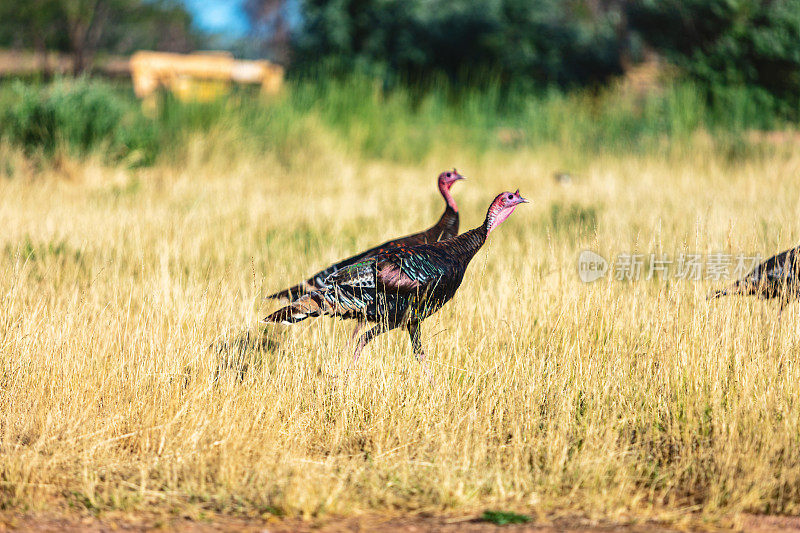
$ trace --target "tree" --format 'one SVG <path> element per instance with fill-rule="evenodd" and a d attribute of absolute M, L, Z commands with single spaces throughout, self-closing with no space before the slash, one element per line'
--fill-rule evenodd
<path fill-rule="evenodd" d="M 800 93 L 800 0 L 640 0 L 630 3 L 628 14 L 632 28 L 638 31 L 647 43 L 709 89 L 710 95 L 725 87 L 750 87 L 756 95 L 761 94 L 768 97 L 785 111 L 796 114 Z"/>
<path fill-rule="evenodd" d="M 27 2 L 14 2 L 10 0 L 0 1 L 0 43 L 10 46 L 33 48 L 41 58 L 43 71 L 49 72 L 49 66 L 47 62 L 47 49 L 62 49 L 66 44 L 66 29 L 60 16 L 59 2 L 55 0 L 31 0 Z"/>
<path fill-rule="evenodd" d="M 246 0 L 243 7 L 251 25 L 250 35 L 248 39 L 251 43 L 252 52 L 261 57 L 265 56 L 277 62 L 285 64 L 289 62 L 291 49 L 289 23 L 289 2 L 285 0 Z"/>
<path fill-rule="evenodd" d="M 123 6 L 111 6 L 111 0 L 66 0 L 59 3 L 64 16 L 73 59 L 73 67 L 76 74 L 82 73 L 90 63 L 96 50 L 108 19 L 109 11 Z"/>
<path fill-rule="evenodd" d="M 619 42 L 611 10 L 601 9 L 596 13 L 585 6 L 589 0 L 304 0 L 302 4 L 302 24 L 293 37 L 297 67 L 312 68 L 321 62 L 342 73 L 358 70 L 380 74 L 390 81 L 402 80 L 415 84 L 424 83 L 443 75 L 455 83 L 480 83 L 494 79 L 517 84 L 575 86 L 601 82 L 610 75 L 621 72 Z"/>
<path fill-rule="evenodd" d="M 100 44 L 100 48 L 111 53 L 126 55 L 140 49 L 160 50 L 185 53 L 204 45 L 205 37 L 193 28 L 191 15 L 179 1 L 150 1 L 128 2 L 128 8 L 112 10 Z"/>
<path fill-rule="evenodd" d="M 199 37 L 191 27 L 191 17 L 181 4 L 168 0 L 149 1 L 145 0 L 29 0 L 25 2 L 15 2 L 11 0 L 0 0 L 0 45 L 35 48 L 44 58 L 47 50 L 57 50 L 72 54 L 74 73 L 79 74 L 90 68 L 95 54 L 100 50 L 116 53 L 128 53 L 139 48 L 150 48 L 178 51 L 188 51 L 199 41 Z"/>

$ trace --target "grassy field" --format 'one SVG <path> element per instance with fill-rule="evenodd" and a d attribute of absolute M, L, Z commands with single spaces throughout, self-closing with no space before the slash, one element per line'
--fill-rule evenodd
<path fill-rule="evenodd" d="M 275 138 L 251 138 L 223 122 L 186 132 L 179 152 L 144 165 L 110 162 L 101 147 L 76 153 L 56 148 L 50 159 L 6 138 L 0 148 L 0 505 L 34 512 L 53 506 L 91 512 L 159 510 L 201 516 L 208 511 L 257 516 L 314 516 L 379 511 L 473 512 L 491 507 L 540 514 L 558 510 L 614 519 L 649 517 L 679 522 L 690 512 L 712 521 L 742 513 L 800 514 L 800 309 L 790 308 L 779 326 L 776 306 L 748 299 L 704 300 L 707 292 L 722 283 L 661 280 L 579 282 L 576 268 L 579 251 L 592 248 L 610 259 L 619 253 L 723 252 L 770 255 L 800 240 L 800 154 L 791 146 L 756 147 L 716 140 L 697 130 L 675 138 L 654 133 L 650 147 L 620 141 L 593 148 L 549 133 L 549 142 L 514 142 L 514 135 L 492 123 L 430 145 L 419 141 L 453 127 L 451 122 L 427 132 L 397 118 L 402 106 L 345 128 L 325 114 L 295 106 L 267 120 Z M 457 298 L 423 325 L 423 339 L 436 380 L 432 387 L 414 359 L 405 332 L 387 333 L 368 346 L 347 384 L 350 324 L 325 318 L 263 331 L 258 321 L 278 305 L 261 298 L 330 262 L 373 244 L 432 225 L 444 207 L 434 185 L 437 173 L 454 166 L 470 179 L 453 187 L 465 230 L 478 225 L 495 194 L 517 188 L 533 202 L 516 210 L 473 261 Z M 551 178 L 558 169 L 574 173 L 568 187 Z M 397 133 L 376 141 L 374 131 Z"/>

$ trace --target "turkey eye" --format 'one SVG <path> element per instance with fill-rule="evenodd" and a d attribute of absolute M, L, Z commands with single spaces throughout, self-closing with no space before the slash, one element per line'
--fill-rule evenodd
<path fill-rule="evenodd" d="M 446 175 L 446 177 L 451 177 L 451 173 L 449 171 Z"/>
<path fill-rule="evenodd" d="M 510 193 L 507 197 L 508 200 L 512 200 L 512 198 L 513 198 L 511 194 Z"/>

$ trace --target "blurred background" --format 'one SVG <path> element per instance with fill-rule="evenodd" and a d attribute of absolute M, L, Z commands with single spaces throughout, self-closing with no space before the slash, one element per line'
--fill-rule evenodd
<path fill-rule="evenodd" d="M 291 141 L 294 118 L 311 114 L 366 155 L 399 159 L 419 158 L 443 142 L 485 148 L 556 143 L 586 150 L 650 149 L 702 133 L 736 146 L 741 140 L 775 142 L 794 137 L 789 131 L 800 116 L 800 0 L 209 0 L 0 0 L 0 109 L 3 115 L 0 135 L 29 152 L 52 152 L 60 147 L 83 154 L 102 142 L 112 158 L 132 165 L 151 164 L 163 153 L 165 137 L 176 147 L 182 134 L 213 128 L 216 120 L 239 124 L 243 136 L 255 138 L 259 149 L 268 137 L 276 149 Z M 203 52 L 189 63 L 179 56 L 134 55 L 141 50 L 181 53 Z"/>

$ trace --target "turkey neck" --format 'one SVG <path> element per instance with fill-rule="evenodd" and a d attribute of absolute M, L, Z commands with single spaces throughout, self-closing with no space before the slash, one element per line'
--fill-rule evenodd
<path fill-rule="evenodd" d="M 485 243 L 488 233 L 486 224 L 468 231 L 446 242 L 448 250 L 453 256 L 458 261 L 465 267 Z"/>
<path fill-rule="evenodd" d="M 433 237 L 430 242 L 435 242 L 443 235 L 454 235 L 458 233 L 459 219 L 459 212 L 451 206 L 451 200 L 448 199 L 445 211 L 444 212 L 437 223 L 433 226 L 432 230 Z"/>
<path fill-rule="evenodd" d="M 498 212 L 494 205 L 489 208 L 484 223 L 480 226 L 455 237 L 444 244 L 448 250 L 462 265 L 466 266 L 486 241 L 490 232 L 509 216 L 513 211 L 513 207 L 504 214 L 502 210 Z"/>

